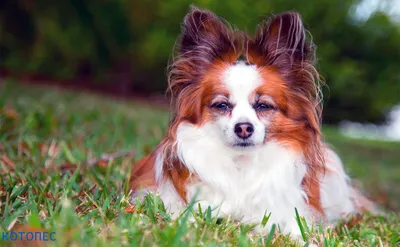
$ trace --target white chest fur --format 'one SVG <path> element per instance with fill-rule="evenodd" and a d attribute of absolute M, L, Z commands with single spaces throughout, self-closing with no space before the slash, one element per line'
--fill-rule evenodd
<path fill-rule="evenodd" d="M 188 201 L 198 192 L 197 199 L 204 211 L 209 205 L 213 210 L 214 215 L 229 216 L 244 223 L 260 223 L 265 215 L 271 214 L 267 227 L 273 224 L 278 224 L 284 232 L 298 233 L 298 228 L 295 217 L 295 207 L 299 213 L 307 218 L 309 214 L 306 202 L 306 195 L 301 186 L 301 182 L 307 170 L 302 162 L 302 156 L 272 142 L 262 147 L 250 150 L 234 150 L 221 143 L 217 133 L 213 133 L 213 129 L 206 125 L 200 128 L 182 123 L 178 130 L 177 141 L 177 149 L 179 158 L 184 162 L 188 169 L 200 179 L 201 183 L 188 185 Z M 174 203 L 169 199 L 167 203 Z M 173 204 L 169 206 L 176 208 Z"/>

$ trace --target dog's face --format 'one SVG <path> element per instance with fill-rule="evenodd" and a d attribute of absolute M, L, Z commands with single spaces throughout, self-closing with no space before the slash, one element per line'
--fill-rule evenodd
<path fill-rule="evenodd" d="M 233 147 L 238 147 L 242 148 L 260 145 L 265 140 L 268 119 L 275 107 L 272 98 L 265 95 L 261 95 L 257 93 L 257 88 L 263 84 L 261 76 L 256 67 L 239 63 L 234 65 L 228 66 L 222 71 L 220 76 L 217 80 L 223 90 L 218 93 L 218 90 L 214 91 L 210 101 L 205 110 L 212 116 L 211 120 L 217 131 L 221 133 L 225 143 Z"/>
<path fill-rule="evenodd" d="M 170 89 L 175 99 L 174 105 L 176 112 L 170 131 L 182 122 L 188 122 L 200 126 L 206 124 L 212 128 L 212 134 L 217 134 L 227 146 L 238 149 L 250 149 L 264 144 L 270 141 L 277 141 L 296 149 L 313 149 L 308 143 L 316 143 L 319 135 L 319 122 L 318 109 L 319 105 L 318 92 L 314 79 L 317 74 L 313 66 L 313 52 L 311 43 L 306 40 L 305 31 L 300 16 L 295 13 L 283 13 L 260 25 L 254 37 L 249 37 L 246 33 L 229 30 L 213 12 L 192 9 L 184 20 L 179 55 L 170 70 Z"/>
<path fill-rule="evenodd" d="M 262 145 L 269 140 L 270 128 L 278 111 L 277 99 L 282 93 L 283 85 L 279 79 L 270 76 L 268 82 L 260 69 L 255 65 L 246 64 L 245 62 L 241 61 L 234 64 L 224 63 L 211 69 L 212 73 L 209 74 L 201 81 L 203 90 L 202 97 L 204 101 L 202 105 L 202 119 L 206 119 L 209 125 L 214 129 L 214 133 L 219 133 L 219 135 L 228 146 L 235 148 L 250 148 Z"/>

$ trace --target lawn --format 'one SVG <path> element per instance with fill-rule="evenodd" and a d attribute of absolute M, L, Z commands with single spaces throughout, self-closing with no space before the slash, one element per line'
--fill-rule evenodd
<path fill-rule="evenodd" d="M 43 231 L 54 232 L 56 241 L 40 242 L 54 246 L 265 246 L 291 246 L 290 237 L 277 233 L 264 236 L 250 234 L 251 226 L 238 224 L 227 220 L 218 221 L 210 217 L 207 211 L 195 216 L 196 222 L 187 222 L 187 213 L 176 221 L 171 221 L 158 198 L 149 197 L 133 211 L 128 202 L 128 180 L 131 166 L 134 162 L 152 149 L 164 135 L 168 121 L 168 110 L 137 102 L 123 101 L 82 92 L 70 92 L 53 88 L 22 85 L 9 82 L 0 86 L 0 232 L 32 232 Z M 385 216 L 365 216 L 348 220 L 333 228 L 321 229 L 304 229 L 304 236 L 322 246 L 400 246 L 400 216 L 392 211 L 400 212 L 400 143 L 353 140 L 342 136 L 332 127 L 325 127 L 326 139 L 342 157 L 351 176 L 356 179 L 370 195 L 388 209 Z M 107 161 L 96 159 L 107 153 L 134 151 Z M 14 242 L 0 240 L 0 245 L 9 246 Z"/>

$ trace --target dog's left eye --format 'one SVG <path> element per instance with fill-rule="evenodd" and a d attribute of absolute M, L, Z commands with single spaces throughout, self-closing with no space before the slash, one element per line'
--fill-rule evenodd
<path fill-rule="evenodd" d="M 263 111 L 267 110 L 276 109 L 271 105 L 263 103 L 257 103 L 254 107 L 255 109 L 259 111 Z"/>

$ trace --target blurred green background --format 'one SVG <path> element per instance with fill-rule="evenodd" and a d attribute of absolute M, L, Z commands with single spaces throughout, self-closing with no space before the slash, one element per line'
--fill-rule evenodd
<path fill-rule="evenodd" d="M 180 24 L 191 4 L 214 11 L 233 25 L 253 33 L 257 24 L 268 15 L 287 10 L 295 10 L 301 13 L 305 23 L 317 45 L 318 67 L 327 84 L 324 90 L 324 122 L 334 124 L 342 120 L 378 122 L 384 120 L 385 113 L 392 107 L 400 102 L 400 20 L 396 14 L 400 13 L 400 1 L 348 0 L 309 0 L 305 1 L 291 0 L 231 0 L 227 1 L 205 0 L 198 1 L 180 0 L 61 0 L 57 1 L 43 0 L 1 0 L 0 5 L 0 67 L 3 74 L 38 74 L 58 79 L 68 79 L 77 84 L 92 83 L 96 86 L 111 85 L 121 92 L 141 94 L 148 93 L 163 93 L 166 87 L 165 71 L 172 53 L 173 47 L 180 30 Z"/>

